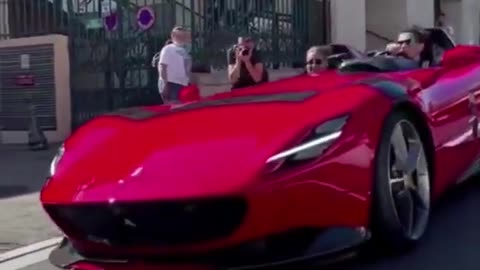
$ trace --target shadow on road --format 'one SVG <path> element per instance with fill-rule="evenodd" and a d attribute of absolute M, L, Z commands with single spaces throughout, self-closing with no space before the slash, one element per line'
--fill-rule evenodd
<path fill-rule="evenodd" d="M 480 177 L 478 176 L 467 183 L 447 194 L 436 205 L 431 218 L 430 228 L 424 238 L 415 249 L 405 254 L 395 256 L 387 257 L 378 256 L 374 255 L 370 258 L 357 258 L 351 261 L 328 267 L 321 269 L 364 270 L 380 270 L 431 269 L 454 270 L 475 270 L 480 269 Z"/>
<path fill-rule="evenodd" d="M 38 192 L 41 188 L 47 175 L 50 162 L 57 150 L 58 145 L 51 145 L 49 150 L 43 151 L 30 151 L 26 145 L 0 145 L 0 199 L 3 199 L 35 192 Z"/>

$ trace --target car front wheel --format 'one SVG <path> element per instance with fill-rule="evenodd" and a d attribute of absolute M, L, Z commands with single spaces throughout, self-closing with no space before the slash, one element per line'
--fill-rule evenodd
<path fill-rule="evenodd" d="M 373 210 L 372 223 L 373 237 L 392 250 L 402 250 L 411 246 L 421 239 L 427 228 L 430 214 L 431 202 L 431 183 L 428 158 L 426 154 L 425 141 L 420 134 L 418 125 L 412 115 L 404 112 L 393 112 L 386 120 L 380 143 L 377 150 L 375 175 L 372 206 Z"/>

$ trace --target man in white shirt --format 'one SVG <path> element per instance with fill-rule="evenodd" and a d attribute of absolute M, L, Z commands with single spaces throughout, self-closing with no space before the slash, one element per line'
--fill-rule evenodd
<path fill-rule="evenodd" d="M 181 89 L 189 85 L 192 62 L 191 57 L 189 53 L 191 44 L 191 35 L 189 31 L 182 27 L 175 27 L 171 33 L 171 37 L 172 43 L 169 44 L 163 47 L 160 53 L 158 68 L 159 76 L 159 90 L 164 103 L 174 103 L 179 102 L 179 96 Z"/>

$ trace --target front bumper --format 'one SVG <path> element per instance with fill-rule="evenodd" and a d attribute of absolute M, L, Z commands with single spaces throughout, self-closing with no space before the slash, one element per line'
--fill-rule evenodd
<path fill-rule="evenodd" d="M 143 257 L 139 256 L 120 258 L 95 258 L 82 256 L 67 238 L 63 239 L 59 246 L 51 253 L 49 259 L 52 264 L 59 268 L 73 270 L 125 270 L 129 269 L 144 270 L 164 270 L 187 269 L 238 270 L 259 269 L 278 266 L 286 266 L 315 263 L 328 264 L 354 255 L 357 248 L 370 238 L 370 234 L 365 228 L 329 228 L 320 233 L 312 246 L 302 254 L 293 256 L 274 254 L 262 247 L 259 242 L 251 243 L 233 249 L 198 254 L 194 256 L 170 257 Z"/>

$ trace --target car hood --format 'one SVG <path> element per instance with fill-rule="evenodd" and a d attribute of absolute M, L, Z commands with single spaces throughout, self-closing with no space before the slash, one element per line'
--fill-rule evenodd
<path fill-rule="evenodd" d="M 121 113 L 99 117 L 85 125 L 66 141 L 64 154 L 58 165 L 55 176 L 50 179 L 42 191 L 43 202 L 57 203 L 150 200 L 166 200 L 232 194 L 241 191 L 260 178 L 265 168 L 265 161 L 272 155 L 284 149 L 288 143 L 304 134 L 308 127 L 314 127 L 324 121 L 350 111 L 376 93 L 365 86 L 341 84 L 324 91 L 277 92 L 253 97 L 246 94 L 239 99 L 209 99 L 190 104 L 150 108 L 130 109 Z"/>

